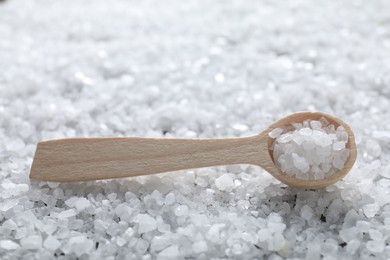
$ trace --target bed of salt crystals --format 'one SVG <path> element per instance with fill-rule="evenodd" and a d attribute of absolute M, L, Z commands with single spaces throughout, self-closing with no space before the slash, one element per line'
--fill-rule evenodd
<path fill-rule="evenodd" d="M 335 125 L 331 124 L 323 117 L 319 120 L 306 120 L 301 123 L 294 123 L 283 128 L 275 128 L 268 134 L 271 138 L 275 139 L 271 148 L 274 161 L 277 166 L 285 173 L 296 178 L 304 180 L 321 180 L 334 174 L 339 170 L 343 169 L 349 155 L 350 150 L 346 146 L 348 139 L 348 134 L 343 126 L 339 126 L 335 129 Z"/>
<path fill-rule="evenodd" d="M 388 259 L 390 255 L 390 170 L 388 162 L 390 158 L 390 87 L 389 68 L 390 39 L 389 0 L 315 1 L 304 0 L 282 1 L 222 1 L 200 0 L 92 1 L 7 0 L 0 3 L 0 259 L 51 259 L 54 255 L 61 259 L 168 259 L 183 258 L 290 259 Z M 337 115 L 348 123 L 357 136 L 358 158 L 354 168 L 342 181 L 321 190 L 301 190 L 287 187 L 256 166 L 243 165 L 200 169 L 170 173 L 147 177 L 63 184 L 29 181 L 28 174 L 36 144 L 40 140 L 67 137 L 100 136 L 232 137 L 256 134 L 264 129 L 272 122 L 295 111 L 317 110 Z"/>

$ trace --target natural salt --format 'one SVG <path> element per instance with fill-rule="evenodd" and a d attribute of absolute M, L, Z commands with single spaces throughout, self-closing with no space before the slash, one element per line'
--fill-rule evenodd
<path fill-rule="evenodd" d="M 343 126 L 336 127 L 328 122 L 324 117 L 319 120 L 306 120 L 301 123 L 295 123 L 284 128 L 275 128 L 269 134 L 270 137 L 275 139 L 272 146 L 273 152 L 273 156 L 275 163 L 282 171 L 290 176 L 300 179 L 307 180 L 320 180 L 328 177 L 344 167 L 346 161 L 349 155 L 349 150 L 346 146 L 348 139 L 348 134 Z"/>

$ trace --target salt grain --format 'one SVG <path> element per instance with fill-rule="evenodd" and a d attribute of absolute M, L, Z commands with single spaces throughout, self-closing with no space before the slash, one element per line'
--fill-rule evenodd
<path fill-rule="evenodd" d="M 348 243 L 346 247 L 346 251 L 351 255 L 355 254 L 355 253 L 358 249 L 360 246 L 361 242 L 357 240 L 352 240 L 349 242 Z"/>
<path fill-rule="evenodd" d="M 273 129 L 272 131 L 270 131 L 268 135 L 270 136 L 268 137 L 275 138 L 276 138 L 280 136 L 280 135 L 283 131 L 283 129 L 281 128 L 277 128 Z"/>
<path fill-rule="evenodd" d="M 71 247 L 72 252 L 74 252 L 77 257 L 79 257 L 85 254 L 86 254 L 90 253 L 93 247 L 93 242 L 85 236 L 81 235 L 82 236 L 77 236 L 70 238 L 69 243 L 70 249 Z"/>
<path fill-rule="evenodd" d="M 204 241 L 197 241 L 199 242 L 195 242 L 192 246 L 192 250 L 193 248 L 194 253 L 198 254 L 201 253 L 206 252 L 208 247 L 207 248 L 207 243 Z"/>
<path fill-rule="evenodd" d="M 188 206 L 184 205 L 180 205 L 176 207 L 174 212 L 176 216 L 187 216 L 189 211 Z"/>
<path fill-rule="evenodd" d="M 227 173 L 219 177 L 215 180 L 215 184 L 218 189 L 222 191 L 231 191 L 234 187 L 234 183 L 232 178 L 229 173 L 228 175 Z"/>
<path fill-rule="evenodd" d="M 148 214 L 140 214 L 135 217 L 135 223 L 136 221 L 139 225 L 138 232 L 140 234 L 148 232 L 156 229 L 157 227 L 157 223 L 155 219 Z"/>
<path fill-rule="evenodd" d="M 54 251 L 59 248 L 61 244 L 59 240 L 56 238 L 52 236 L 48 236 L 45 240 L 43 244 L 44 247 L 53 251 Z"/>
<path fill-rule="evenodd" d="M 157 259 L 159 260 L 172 259 L 176 259 L 179 255 L 179 251 L 178 246 L 174 245 L 171 246 L 165 249 L 159 253 Z"/>
<path fill-rule="evenodd" d="M 89 207 L 91 205 L 90 201 L 86 200 L 88 199 L 83 198 L 79 198 L 79 199 L 75 201 L 75 207 L 78 211 L 82 211 Z"/>
<path fill-rule="evenodd" d="M 380 208 L 378 204 L 368 204 L 363 206 L 363 211 L 366 216 L 370 218 L 374 217 L 379 210 Z"/>
<path fill-rule="evenodd" d="M 303 219 L 308 220 L 312 219 L 314 214 L 313 210 L 309 207 L 310 206 L 305 205 L 301 208 L 300 214 Z"/>
<path fill-rule="evenodd" d="M 175 201 L 175 195 L 173 193 L 169 193 L 165 198 L 165 203 L 166 205 L 170 205 L 174 203 Z"/>
<path fill-rule="evenodd" d="M 69 218 L 74 216 L 78 214 L 78 212 L 74 209 L 68 209 L 70 210 L 65 210 L 61 212 L 56 216 L 59 218 Z"/>
<path fill-rule="evenodd" d="M 32 235 L 21 239 L 20 243 L 23 248 L 28 249 L 37 249 L 41 248 L 42 244 L 42 240 L 41 236 L 36 235 Z"/>
<path fill-rule="evenodd" d="M 154 251 L 159 251 L 167 247 L 171 244 L 171 240 L 169 236 L 154 236 L 151 242 L 151 249 Z"/>
<path fill-rule="evenodd" d="M 385 242 L 383 241 L 376 241 L 370 240 L 372 241 L 368 241 L 366 245 L 368 250 L 374 253 L 382 253 L 385 248 Z"/>
<path fill-rule="evenodd" d="M 0 248 L 4 250 L 14 250 L 20 247 L 19 244 L 15 243 L 14 241 L 8 240 L 0 240 Z"/>

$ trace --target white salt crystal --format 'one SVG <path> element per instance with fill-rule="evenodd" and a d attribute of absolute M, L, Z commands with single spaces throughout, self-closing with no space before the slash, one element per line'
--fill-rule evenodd
<path fill-rule="evenodd" d="M 322 127 L 325 127 L 329 125 L 329 122 L 326 118 L 322 117 L 321 117 L 319 121 L 321 123 Z"/>
<path fill-rule="evenodd" d="M 192 246 L 192 250 L 197 254 L 202 253 L 207 251 L 208 247 L 207 248 L 207 243 L 204 241 L 199 241 L 195 242 Z"/>
<path fill-rule="evenodd" d="M 4 211 L 3 212 L 7 211 L 12 208 L 18 204 L 18 200 L 16 199 L 11 199 L 1 202 L 0 203 L 0 211 Z"/>
<path fill-rule="evenodd" d="M 369 235 L 372 240 L 374 240 L 379 241 L 383 239 L 383 235 L 382 232 L 378 231 L 380 230 L 372 229 L 372 227 L 369 231 Z"/>
<path fill-rule="evenodd" d="M 115 211 L 115 214 L 122 220 L 130 220 L 130 218 L 133 212 L 133 209 L 128 206 L 127 203 L 122 203 L 118 205 L 117 205 L 114 211 Z"/>
<path fill-rule="evenodd" d="M 2 225 L 2 227 L 5 227 L 10 229 L 11 230 L 17 230 L 18 226 L 17 225 L 12 219 L 7 219 L 9 220 L 4 221 Z"/>
<path fill-rule="evenodd" d="M 367 204 L 363 206 L 363 211 L 365 215 L 369 218 L 370 218 L 374 217 L 379 210 L 380 209 L 379 205 L 374 203 L 375 204 Z"/>
<path fill-rule="evenodd" d="M 297 167 L 301 172 L 305 173 L 309 170 L 309 166 L 305 159 L 305 158 L 299 156 L 295 153 L 293 153 L 292 156 L 293 156 L 293 160 L 295 167 Z"/>
<path fill-rule="evenodd" d="M 336 256 L 337 254 L 338 248 L 338 244 L 332 239 L 327 239 L 327 241 L 321 245 L 321 253 L 326 256 Z"/>
<path fill-rule="evenodd" d="M 258 238 L 260 242 L 263 242 L 269 240 L 272 234 L 271 230 L 267 229 L 260 229 L 258 232 Z"/>
<path fill-rule="evenodd" d="M 42 244 L 42 237 L 37 235 L 32 235 L 21 239 L 20 242 L 21 246 L 26 249 L 37 249 L 41 248 Z"/>
<path fill-rule="evenodd" d="M 274 138 L 276 138 L 280 136 L 280 135 L 283 131 L 283 129 L 281 128 L 277 128 L 273 129 L 270 133 L 269 131 L 269 135 L 268 133 L 269 137 Z"/>
<path fill-rule="evenodd" d="M 198 176 L 195 180 L 195 183 L 199 186 L 204 188 L 208 186 L 209 183 L 203 178 L 199 177 Z"/>
<path fill-rule="evenodd" d="M 159 253 L 157 259 L 160 260 L 171 259 L 175 259 L 179 257 L 179 250 L 177 245 L 173 245 L 165 249 Z"/>
<path fill-rule="evenodd" d="M 306 150 L 311 150 L 315 148 L 316 146 L 315 142 L 311 141 L 305 141 L 302 146 L 303 146 L 303 149 Z"/>
<path fill-rule="evenodd" d="M 84 210 L 90 206 L 91 205 L 90 201 L 85 198 L 78 198 L 75 202 L 75 207 L 79 212 Z"/>
<path fill-rule="evenodd" d="M 360 247 L 361 243 L 359 240 L 353 239 L 355 240 L 352 240 L 348 242 L 346 247 L 346 251 L 351 255 L 355 254 L 355 253 L 359 247 Z"/>
<path fill-rule="evenodd" d="M 305 140 L 304 136 L 303 136 L 296 134 L 295 134 L 293 138 L 293 140 L 297 145 L 301 145 Z"/>
<path fill-rule="evenodd" d="M 128 242 L 125 238 L 121 237 L 117 237 L 116 239 L 116 243 L 119 247 L 123 247 Z"/>
<path fill-rule="evenodd" d="M 306 205 L 305 205 L 301 208 L 300 213 L 301 217 L 306 220 L 309 220 L 313 218 L 314 213 L 311 207 L 310 207 Z"/>
<path fill-rule="evenodd" d="M 285 134 L 281 135 L 278 139 L 277 137 L 277 142 L 280 143 L 287 143 L 291 141 L 293 137 L 293 135 L 291 134 Z"/>
<path fill-rule="evenodd" d="M 303 126 L 303 124 L 301 123 L 292 123 L 291 125 L 296 129 L 298 130 L 302 128 Z"/>
<path fill-rule="evenodd" d="M 349 243 L 349 241 L 353 240 L 357 238 L 359 238 L 359 230 L 355 227 L 349 227 L 351 228 L 346 228 L 341 230 L 339 233 L 341 239 L 346 242 Z"/>
<path fill-rule="evenodd" d="M 280 233 L 274 233 L 268 242 L 268 249 L 271 250 L 275 250 L 277 251 L 283 248 L 284 245 L 286 240 L 285 240 L 284 236 Z"/>
<path fill-rule="evenodd" d="M 332 144 L 332 140 L 331 139 L 328 135 L 324 134 L 322 134 L 317 136 L 316 135 L 315 143 L 320 146 L 324 147 L 329 146 Z"/>
<path fill-rule="evenodd" d="M 69 240 L 69 245 L 71 249 L 76 255 L 76 256 L 80 257 L 81 255 L 90 253 L 93 247 L 93 242 L 85 236 L 84 235 L 80 235 L 80 236 L 71 237 Z"/>
<path fill-rule="evenodd" d="M 332 164 L 334 167 L 334 168 L 338 169 L 342 169 L 344 166 L 344 161 L 340 158 L 336 157 L 333 161 Z"/>
<path fill-rule="evenodd" d="M 142 239 L 139 239 L 136 244 L 135 248 L 138 253 L 142 255 L 146 252 L 149 246 L 149 243 L 146 241 Z"/>
<path fill-rule="evenodd" d="M 148 232 L 156 229 L 157 227 L 157 223 L 155 219 L 151 216 L 148 214 L 139 214 L 135 217 L 134 221 L 139 224 L 138 233 L 140 234 Z"/>
<path fill-rule="evenodd" d="M 45 240 L 43 244 L 44 247 L 53 251 L 54 251 L 59 248 L 61 244 L 59 240 L 56 238 L 52 236 L 48 236 Z"/>
<path fill-rule="evenodd" d="M 322 127 L 322 126 L 321 122 L 314 120 L 310 121 L 309 123 L 312 129 L 321 129 Z"/>
<path fill-rule="evenodd" d="M 227 225 L 223 223 L 219 223 L 217 224 L 213 224 L 209 229 L 206 236 L 210 241 L 215 242 L 219 241 L 220 239 L 220 230 L 224 228 Z"/>
<path fill-rule="evenodd" d="M 175 195 L 172 193 L 170 193 L 166 195 L 165 199 L 165 203 L 166 205 L 170 205 L 174 203 L 175 201 Z"/>
<path fill-rule="evenodd" d="M 6 148 L 8 151 L 15 152 L 22 150 L 25 146 L 25 144 L 23 140 L 19 138 L 17 138 L 15 139 L 10 141 L 6 143 Z"/>
<path fill-rule="evenodd" d="M 169 236 L 154 236 L 151 242 L 151 249 L 154 251 L 159 251 L 167 247 L 171 244 L 171 240 Z"/>
<path fill-rule="evenodd" d="M 129 227 L 129 229 L 128 227 L 124 233 L 124 236 L 128 239 L 132 238 L 135 232 L 134 232 L 133 228 Z"/>
<path fill-rule="evenodd" d="M 224 173 L 226 174 L 224 174 L 216 179 L 215 182 L 216 187 L 220 190 L 223 191 L 231 191 L 234 186 L 234 182 L 230 174 Z"/>
<path fill-rule="evenodd" d="M 309 243 L 307 247 L 307 251 L 306 255 L 305 260 L 321 260 L 320 250 L 321 248 L 320 244 L 316 243 Z"/>
<path fill-rule="evenodd" d="M 341 141 L 337 142 L 336 141 L 333 145 L 333 150 L 338 151 L 339 151 L 345 148 L 345 142 Z"/>
<path fill-rule="evenodd" d="M 163 205 L 165 200 L 162 195 L 160 191 L 156 190 L 154 190 L 151 195 L 151 199 L 152 197 L 156 202 L 157 204 L 161 206 L 162 205 Z"/>
<path fill-rule="evenodd" d="M 305 136 L 311 136 L 313 132 L 312 129 L 311 129 L 307 127 L 303 128 L 298 131 L 300 135 L 307 137 Z"/>
<path fill-rule="evenodd" d="M 0 248 L 6 250 L 14 250 L 20 247 L 17 243 L 11 240 L 0 240 Z"/>
<path fill-rule="evenodd" d="M 384 251 L 385 247 L 385 242 L 383 241 L 377 241 L 371 240 L 367 242 L 366 246 L 368 250 L 374 253 L 380 253 Z"/>
<path fill-rule="evenodd" d="M 72 197 L 70 198 L 65 201 L 65 205 L 67 205 L 69 207 L 74 207 L 75 203 L 75 202 L 77 199 L 77 197 Z"/>
<path fill-rule="evenodd" d="M 176 207 L 174 211 L 175 215 L 178 216 L 187 216 L 188 214 L 188 212 L 189 210 L 187 205 L 180 205 Z"/>
<path fill-rule="evenodd" d="M 68 209 L 70 210 L 66 210 L 61 212 L 56 216 L 59 218 L 69 218 L 74 216 L 78 214 L 78 212 L 74 209 Z"/>

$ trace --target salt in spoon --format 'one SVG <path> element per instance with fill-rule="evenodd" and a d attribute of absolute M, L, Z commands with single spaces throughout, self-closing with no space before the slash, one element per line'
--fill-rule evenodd
<path fill-rule="evenodd" d="M 254 136 L 234 138 L 204 139 L 158 138 L 125 137 L 103 138 L 74 138 L 45 141 L 38 143 L 29 178 L 36 180 L 59 182 L 71 182 L 97 180 L 146 175 L 179 170 L 213 166 L 235 164 L 251 164 L 260 166 L 280 181 L 290 186 L 302 188 L 321 188 L 332 184 L 343 178 L 351 169 L 356 159 L 357 153 L 354 135 L 350 127 L 341 120 L 333 116 L 320 112 L 298 112 L 283 118 L 273 123 L 262 132 Z M 336 127 L 343 126 L 348 134 L 348 141 L 345 148 L 350 149 L 350 154 L 343 168 L 332 175 L 319 180 L 302 180 L 284 173 L 275 165 L 270 148 L 274 139 L 270 138 L 268 134 L 275 128 L 279 128 L 307 120 L 318 120 L 323 117 Z"/>

